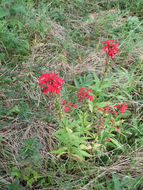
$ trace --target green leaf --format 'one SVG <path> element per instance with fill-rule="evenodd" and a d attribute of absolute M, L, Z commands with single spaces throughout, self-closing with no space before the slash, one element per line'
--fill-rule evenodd
<path fill-rule="evenodd" d="M 91 112 L 92 114 L 93 112 L 93 106 L 94 108 L 93 103 L 92 101 L 89 101 L 89 105 L 88 103 L 89 107 L 89 109 Z"/>
<path fill-rule="evenodd" d="M 6 185 L 7 189 L 10 190 L 23 190 L 23 189 L 20 185 L 18 180 L 17 179 L 11 184 Z"/>
<path fill-rule="evenodd" d="M 80 86 L 80 85 L 77 79 L 75 78 L 74 77 L 74 82 L 76 87 L 79 88 Z"/>
<path fill-rule="evenodd" d="M 128 110 L 127 109 L 124 113 L 124 114 L 121 115 L 121 118 L 129 118 L 129 115 L 130 117 L 132 113 Z"/>
<path fill-rule="evenodd" d="M 111 84 L 106 82 L 106 83 L 102 85 L 101 89 L 105 89 L 111 87 Z"/>
<path fill-rule="evenodd" d="M 109 102 L 102 102 L 98 103 L 97 101 L 96 106 L 97 108 L 101 108 L 105 106 L 107 106 L 107 104 L 111 105 L 111 102 L 107 101 Z"/>
<path fill-rule="evenodd" d="M 88 150 L 92 149 L 92 146 L 90 145 L 88 146 L 84 144 L 81 144 L 80 147 L 81 149 Z"/>
<path fill-rule="evenodd" d="M 63 153 L 63 152 L 67 151 L 67 147 L 62 147 L 56 150 L 52 151 L 52 153 L 59 154 Z"/>
<path fill-rule="evenodd" d="M 54 133 L 55 136 L 58 135 L 65 133 L 65 129 L 60 129 L 55 132 Z"/>
<path fill-rule="evenodd" d="M 8 15 L 9 13 L 9 11 L 1 7 L 0 8 L 0 19 Z"/>
<path fill-rule="evenodd" d="M 82 150 L 80 150 L 80 153 L 85 157 L 90 157 L 92 156 L 88 153 Z"/>
<path fill-rule="evenodd" d="M 13 177 L 17 177 L 19 180 L 21 176 L 19 172 L 12 172 L 11 175 Z"/>
<path fill-rule="evenodd" d="M 71 144 L 78 147 L 80 143 L 84 143 L 84 140 L 80 137 L 74 133 L 75 134 L 70 135 L 69 137 Z"/>
<path fill-rule="evenodd" d="M 98 89 L 100 82 L 100 81 L 97 75 L 94 73 L 93 78 L 94 76 L 94 80 L 96 83 L 97 89 Z"/>
<path fill-rule="evenodd" d="M 20 112 L 20 108 L 19 110 L 18 106 L 13 107 L 10 111 L 9 114 L 12 113 L 19 113 Z"/>
<path fill-rule="evenodd" d="M 66 86 L 63 87 L 69 89 L 73 91 L 77 91 L 77 88 L 73 86 L 70 85 Z"/>
<path fill-rule="evenodd" d="M 122 190 L 120 181 L 117 175 L 113 174 L 112 175 L 112 176 L 114 184 L 114 190 Z"/>
<path fill-rule="evenodd" d="M 3 5 L 9 4 L 13 2 L 13 0 L 2 0 L 1 3 Z"/>
<path fill-rule="evenodd" d="M 117 147 L 118 148 L 122 150 L 123 150 L 123 147 L 120 143 L 120 142 L 113 138 L 110 138 L 113 144 L 115 144 Z"/>
<path fill-rule="evenodd" d="M 32 185 L 34 181 L 34 179 L 32 178 L 28 180 L 27 183 L 28 186 L 32 186 Z"/>
<path fill-rule="evenodd" d="M 32 170 L 31 173 L 33 174 L 35 181 L 37 181 L 39 177 L 39 174 L 34 170 Z"/>

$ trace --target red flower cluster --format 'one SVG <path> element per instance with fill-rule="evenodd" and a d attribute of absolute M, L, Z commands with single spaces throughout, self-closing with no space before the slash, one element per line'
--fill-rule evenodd
<path fill-rule="evenodd" d="M 120 105 L 118 104 L 113 107 L 118 109 L 116 110 L 115 110 L 112 112 L 116 114 L 118 112 L 120 112 L 122 115 L 124 113 L 127 108 L 127 107 L 124 102 Z"/>
<path fill-rule="evenodd" d="M 71 111 L 72 106 L 73 107 L 77 107 L 77 104 L 73 104 L 70 102 L 66 102 L 66 100 L 62 99 L 62 101 L 61 102 L 64 107 L 64 111 L 66 114 L 67 111 Z M 69 104 L 69 106 L 66 105 Z"/>
<path fill-rule="evenodd" d="M 113 107 L 116 109 L 112 111 L 111 107 L 107 104 L 107 106 L 100 108 L 96 109 L 101 111 L 104 116 L 106 114 L 104 113 L 109 113 L 110 115 L 113 114 L 117 114 L 118 113 L 123 114 L 127 108 L 127 107 L 124 102 L 123 102 L 121 105 L 117 104 Z M 119 132 L 120 132 L 120 129 L 116 126 L 114 125 L 114 121 L 111 119 L 110 121 L 114 128 L 116 128 L 116 131 Z M 103 124 L 103 119 L 101 118 L 100 117 L 99 122 L 101 127 L 101 124 Z"/>
<path fill-rule="evenodd" d="M 112 114 L 114 114 L 115 112 L 115 114 L 119 113 L 123 114 L 127 108 L 127 107 L 124 102 L 120 105 L 118 104 L 113 107 L 118 109 L 114 110 L 113 110 Z M 111 109 L 109 105 L 108 106 L 108 103 L 106 107 L 99 108 L 96 110 L 101 110 L 103 115 L 105 115 L 106 112 L 110 113 Z"/>
<path fill-rule="evenodd" d="M 107 110 L 108 113 L 109 111 L 110 113 L 110 109 L 111 109 L 109 105 L 108 106 L 108 103 L 106 107 L 99 108 L 96 110 L 101 110 L 103 114 L 104 116 Z"/>
<path fill-rule="evenodd" d="M 91 100 L 90 101 L 94 100 L 93 99 L 93 95 L 90 95 L 89 92 L 93 93 L 92 92 L 91 89 L 88 89 L 87 91 L 83 88 L 85 87 L 81 87 L 77 93 L 78 94 L 78 98 L 79 102 L 80 102 L 86 98 Z"/>
<path fill-rule="evenodd" d="M 39 79 L 38 78 L 39 82 L 39 86 L 42 86 L 44 91 L 44 95 L 45 94 L 49 92 L 50 93 L 55 92 L 57 94 L 61 93 L 60 92 L 60 90 L 62 86 L 61 84 L 64 82 L 62 78 L 57 74 L 53 73 L 42 73 Z"/>
<path fill-rule="evenodd" d="M 118 49 L 116 46 L 119 46 L 118 42 L 117 44 L 115 40 L 104 40 L 101 44 L 105 45 L 104 46 L 103 50 L 106 51 L 107 49 L 107 53 L 111 58 L 112 59 L 113 59 L 115 54 L 117 54 L 119 50 Z"/>

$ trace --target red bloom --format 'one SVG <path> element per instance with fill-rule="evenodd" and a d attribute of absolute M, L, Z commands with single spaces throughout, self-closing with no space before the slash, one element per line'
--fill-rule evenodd
<path fill-rule="evenodd" d="M 108 137 L 106 141 L 110 141 L 112 140 Z"/>
<path fill-rule="evenodd" d="M 88 89 L 87 91 L 83 88 L 85 87 L 81 87 L 77 93 L 78 94 L 78 98 L 79 102 L 80 102 L 86 98 L 91 100 L 90 101 L 94 100 L 93 99 L 93 95 L 90 95 L 89 92 L 92 92 L 91 89 Z"/>
<path fill-rule="evenodd" d="M 108 111 L 109 113 L 110 107 L 107 103 L 106 110 L 107 111 Z"/>
<path fill-rule="evenodd" d="M 107 53 L 111 58 L 112 59 L 115 57 L 113 56 L 119 52 L 119 51 L 117 47 L 115 46 L 119 46 L 118 42 L 117 44 L 115 40 L 105 40 L 100 44 L 104 44 L 104 46 L 103 50 L 106 51 L 107 51 Z"/>
<path fill-rule="evenodd" d="M 120 108 L 119 104 L 118 104 L 113 107 L 117 108 L 115 107 Z"/>
<path fill-rule="evenodd" d="M 110 120 L 112 124 L 113 124 L 113 120 Z"/>
<path fill-rule="evenodd" d="M 127 105 L 126 107 L 125 103 L 122 103 L 119 111 L 120 111 L 121 115 L 122 114 L 126 111 L 124 110 L 127 109 Z"/>
<path fill-rule="evenodd" d="M 73 107 L 77 107 L 77 104 L 72 104 L 72 103 L 67 101 L 63 99 L 62 98 L 61 102 L 64 107 L 64 112 L 71 111 L 72 106 Z M 68 103 L 70 106 L 67 106 Z"/>
<path fill-rule="evenodd" d="M 110 113 L 110 109 L 111 109 L 109 105 L 108 106 L 108 103 L 106 107 L 99 108 L 96 110 L 101 110 L 103 115 L 105 115 L 106 111 L 109 113 Z"/>
<path fill-rule="evenodd" d="M 64 112 L 70 111 L 72 109 L 68 106 L 65 106 L 64 108 Z"/>
<path fill-rule="evenodd" d="M 53 73 L 42 73 L 42 77 L 41 75 L 39 79 L 38 78 L 39 82 L 39 86 L 42 86 L 44 90 L 44 94 L 48 93 L 48 92 L 50 93 L 55 92 L 57 94 L 61 93 L 60 92 L 60 90 L 62 86 L 61 84 L 64 82 L 62 78 L 57 74 Z"/>
<path fill-rule="evenodd" d="M 63 98 L 61 101 L 62 105 L 66 105 L 66 102 Z"/>
<path fill-rule="evenodd" d="M 124 102 L 120 105 L 118 104 L 114 106 L 114 107 L 118 109 L 118 111 L 122 114 L 126 111 L 124 110 L 128 108 L 127 107 Z M 115 110 L 111 113 L 117 113 L 117 111 Z"/>

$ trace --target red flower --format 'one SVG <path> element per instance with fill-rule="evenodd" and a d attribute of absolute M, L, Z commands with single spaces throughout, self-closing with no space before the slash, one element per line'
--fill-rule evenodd
<path fill-rule="evenodd" d="M 81 87 L 77 93 L 78 94 L 78 98 L 79 102 L 80 102 L 86 98 L 91 100 L 90 101 L 94 100 L 93 99 L 93 95 L 90 95 L 89 92 L 92 92 L 91 89 L 88 89 L 87 91 L 83 88 L 85 87 Z"/>
<path fill-rule="evenodd" d="M 65 106 L 64 108 L 64 112 L 70 111 L 72 109 L 68 106 Z"/>
<path fill-rule="evenodd" d="M 72 104 L 72 103 L 67 101 L 63 99 L 62 98 L 61 102 L 64 107 L 64 112 L 71 111 L 72 106 L 73 107 L 77 107 L 77 104 Z M 67 106 L 68 103 L 70 106 Z"/>
<path fill-rule="evenodd" d="M 117 108 L 115 107 L 120 108 L 119 104 L 118 104 L 113 107 Z"/>
<path fill-rule="evenodd" d="M 118 108 L 118 111 L 122 114 L 126 111 L 124 110 L 128 108 L 127 107 L 124 102 L 120 105 L 118 104 L 113 107 Z M 117 113 L 117 111 L 115 110 L 111 113 Z"/>
<path fill-rule="evenodd" d="M 63 99 L 62 98 L 61 103 L 64 105 L 66 105 L 66 101 Z"/>
<path fill-rule="evenodd" d="M 111 113 L 113 114 L 117 114 L 117 111 L 115 110 Z"/>
<path fill-rule="evenodd" d="M 42 73 L 42 77 L 41 75 L 39 79 L 38 78 L 39 82 L 39 86 L 42 86 L 44 90 L 44 94 L 48 93 L 48 92 L 50 93 L 55 92 L 57 94 L 61 93 L 60 92 L 60 90 L 62 86 L 61 84 L 64 82 L 62 78 L 57 74 L 53 73 Z"/>
<path fill-rule="evenodd" d="M 112 140 L 108 137 L 106 141 L 110 141 Z"/>
<path fill-rule="evenodd" d="M 107 111 L 109 112 L 110 110 L 110 107 L 107 103 L 106 110 Z"/>
<path fill-rule="evenodd" d="M 120 111 L 121 115 L 122 114 L 126 111 L 124 110 L 127 109 L 127 105 L 126 107 L 125 103 L 122 103 L 119 111 Z"/>
<path fill-rule="evenodd" d="M 110 113 L 110 109 L 111 109 L 109 105 L 108 106 L 108 103 L 106 107 L 99 108 L 96 110 L 101 110 L 103 115 L 105 115 L 106 111 L 109 113 Z"/>
<path fill-rule="evenodd" d="M 113 120 L 110 120 L 112 124 L 113 124 Z"/>
<path fill-rule="evenodd" d="M 104 44 L 104 46 L 103 50 L 106 51 L 107 51 L 107 53 L 111 58 L 112 59 L 115 57 L 113 56 L 119 52 L 119 51 L 117 47 L 115 46 L 119 46 L 118 42 L 117 44 L 115 40 L 105 40 L 100 44 Z"/>

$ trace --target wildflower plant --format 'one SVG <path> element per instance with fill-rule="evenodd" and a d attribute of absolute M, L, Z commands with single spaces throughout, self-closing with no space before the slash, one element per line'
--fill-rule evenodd
<path fill-rule="evenodd" d="M 58 117 L 57 120 L 60 128 L 56 130 L 55 135 L 57 138 L 59 143 L 57 149 L 52 152 L 56 154 L 58 158 L 62 156 L 63 157 L 75 159 L 80 161 L 84 161 L 85 157 L 90 157 L 94 154 L 99 151 L 105 151 L 107 146 L 109 142 L 119 147 L 119 142 L 115 138 L 117 134 L 121 134 L 122 131 L 121 124 L 123 121 L 121 119 L 122 114 L 126 111 L 127 107 L 125 102 L 119 104 L 111 105 L 107 104 L 104 106 L 99 107 L 99 100 L 101 92 L 102 86 L 104 85 L 104 81 L 110 65 L 110 61 L 112 61 L 114 57 L 118 52 L 118 48 L 119 44 L 114 40 L 104 40 L 102 43 L 104 46 L 103 50 L 106 52 L 106 60 L 105 69 L 102 78 L 99 80 L 98 78 L 98 90 L 100 91 L 95 91 L 95 88 L 92 86 L 88 87 L 83 86 L 76 89 L 77 90 L 72 93 L 76 94 L 76 99 L 71 101 L 69 97 L 63 97 L 61 89 L 64 88 L 64 82 L 60 75 L 53 73 L 42 73 L 39 79 L 39 86 L 43 88 L 44 94 L 52 95 L 54 105 L 58 113 Z M 74 111 L 74 115 L 72 114 Z"/>
<path fill-rule="evenodd" d="M 116 133 L 120 133 L 122 129 L 119 128 L 120 125 L 122 121 L 121 119 L 121 115 L 124 113 L 127 108 L 128 107 L 124 104 L 126 103 L 122 103 L 119 107 L 119 104 L 113 106 L 115 107 L 111 108 L 108 104 L 104 107 L 100 108 L 97 108 L 97 110 L 99 113 L 99 117 L 98 121 L 99 123 L 98 128 L 102 128 L 101 130 L 105 132 L 106 130 L 106 135 L 104 135 L 104 138 L 108 138 L 107 139 L 111 137 L 111 136 L 115 136 L 111 133 L 113 132 Z"/>
<path fill-rule="evenodd" d="M 71 157 L 81 160 L 83 160 L 85 155 L 89 157 L 90 155 L 81 148 L 80 145 L 86 143 L 86 137 L 83 136 L 82 130 L 76 129 L 77 123 L 76 121 L 71 123 L 69 121 L 65 114 L 65 113 L 70 112 L 72 108 L 76 108 L 77 104 L 69 102 L 64 99 L 63 98 L 60 102 L 60 97 L 58 96 L 62 87 L 63 80 L 58 74 L 50 73 L 42 73 L 42 74 L 39 79 L 39 86 L 43 88 L 44 94 L 47 94 L 52 96 L 55 107 L 58 113 L 58 117 L 57 120 L 61 128 L 55 132 L 55 135 L 59 141 L 59 148 L 52 152 L 58 154 L 58 157 L 67 154 Z M 85 95 L 89 98 L 90 96 L 87 91 Z"/>
<path fill-rule="evenodd" d="M 102 86 L 106 76 L 108 72 L 108 70 L 110 66 L 110 58 L 112 61 L 114 57 L 119 51 L 117 47 L 118 46 L 120 45 L 114 40 L 105 40 L 100 44 L 104 45 L 103 50 L 104 51 L 106 52 L 106 60 L 105 69 L 101 80 L 99 86 L 99 90 L 100 90 Z M 96 93 L 96 97 L 97 95 L 98 97 L 98 93 Z M 97 101 L 97 97 L 96 98 Z"/>
<path fill-rule="evenodd" d="M 54 73 L 42 73 L 39 79 L 39 86 L 43 87 L 44 93 L 45 94 L 49 93 L 47 92 L 52 93 L 54 93 L 59 94 L 60 92 L 61 86 L 62 88 L 62 83 L 64 82 L 62 78 L 58 75 Z"/>

